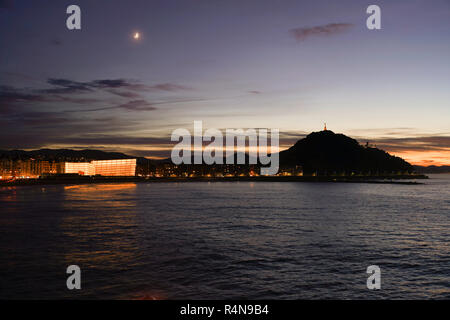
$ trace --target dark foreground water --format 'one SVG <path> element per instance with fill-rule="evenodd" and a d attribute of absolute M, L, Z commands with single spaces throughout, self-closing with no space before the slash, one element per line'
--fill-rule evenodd
<path fill-rule="evenodd" d="M 278 183 L 252 182 L 114 184 L 12 187 L 0 189 L 0 298 L 72 298 L 241 299 L 283 299 L 358 298 L 367 299 L 390 298 L 450 298 L 450 175 L 435 175 L 424 185 L 395 185 L 336 183 Z M 82 273 L 82 290 L 70 292 L 66 287 L 66 267 L 72 264 L 80 266 Z M 381 268 L 382 290 L 372 292 L 366 288 L 366 267 L 374 264 Z"/>

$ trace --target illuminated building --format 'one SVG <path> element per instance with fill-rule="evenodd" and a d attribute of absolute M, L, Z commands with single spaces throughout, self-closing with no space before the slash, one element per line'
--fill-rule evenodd
<path fill-rule="evenodd" d="M 63 168 L 61 167 L 61 163 L 31 159 L 25 160 L 16 160 L 2 159 L 0 162 L 0 173 L 1 179 L 18 178 L 36 178 L 44 174 L 59 173 L 63 173 Z"/>
<path fill-rule="evenodd" d="M 303 176 L 303 167 L 298 165 L 294 167 L 288 167 L 280 168 L 278 173 L 275 175 L 280 176 Z"/>
<path fill-rule="evenodd" d="M 99 160 L 91 161 L 94 167 L 95 175 L 112 176 L 134 176 L 136 171 L 136 159 L 122 159 L 120 160 Z"/>
<path fill-rule="evenodd" d="M 121 159 L 119 160 L 96 160 L 89 162 L 65 162 L 64 169 L 64 173 L 77 173 L 81 175 L 91 175 L 114 176 L 134 176 L 136 172 L 136 159 Z"/>
<path fill-rule="evenodd" d="M 84 162 L 65 162 L 64 165 L 64 173 L 76 173 L 82 175 L 95 175 L 95 168 L 93 164 L 92 163 Z"/>

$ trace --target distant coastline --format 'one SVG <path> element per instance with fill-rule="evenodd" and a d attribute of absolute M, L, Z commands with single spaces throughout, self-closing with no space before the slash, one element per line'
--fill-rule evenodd
<path fill-rule="evenodd" d="M 395 180 L 425 179 L 428 173 L 448 172 L 450 167 L 427 167 L 413 166 L 404 159 L 392 155 L 367 143 L 363 146 L 356 140 L 343 134 L 335 133 L 325 127 L 323 131 L 313 132 L 296 142 L 293 146 L 276 154 L 278 172 L 276 177 L 260 176 L 262 170 L 272 166 L 262 163 L 251 154 L 238 152 L 212 163 L 196 160 L 192 154 L 185 162 L 175 164 L 171 158 L 156 160 L 132 156 L 121 153 L 96 150 L 44 149 L 29 151 L 18 150 L 0 151 L 0 180 L 2 185 L 22 185 L 67 183 L 72 180 L 76 183 L 90 183 L 124 181 L 125 176 L 137 182 L 149 182 L 232 181 L 353 182 L 380 183 L 391 183 Z M 73 173 L 76 176 L 61 176 Z M 22 179 L 27 181 L 17 181 Z"/>
<path fill-rule="evenodd" d="M 59 178 L 21 179 L 0 183 L 0 187 L 15 186 L 52 185 L 65 184 L 63 185 L 78 184 L 115 183 L 128 183 L 132 182 L 137 183 L 179 182 L 177 183 L 194 182 L 285 182 L 328 182 L 351 183 L 406 184 L 422 184 L 413 180 L 419 180 L 428 179 L 428 176 L 415 174 L 417 175 L 397 175 L 375 176 L 265 176 L 209 177 L 188 177 L 184 178 L 180 177 L 153 177 L 149 178 L 139 177 L 110 177 L 100 176 L 90 177 L 82 176 L 74 178 Z"/>

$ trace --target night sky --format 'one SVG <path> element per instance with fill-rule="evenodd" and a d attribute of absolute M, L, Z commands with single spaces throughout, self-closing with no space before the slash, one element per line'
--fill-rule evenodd
<path fill-rule="evenodd" d="M 77 148 L 92 148 L 149 157 L 164 157 L 170 155 L 170 132 L 178 127 L 192 130 L 193 120 L 202 120 L 205 128 L 280 128 L 282 145 L 286 148 L 309 132 L 322 130 L 325 121 L 329 129 L 356 138 L 363 144 L 367 141 L 417 164 L 450 164 L 450 0 L 420 1 L 372 1 L 198 0 L 166 0 L 24 1 L 0 0 L 0 149 Z M 66 7 L 72 4 L 80 5 L 82 14 L 82 29 L 71 31 L 66 28 Z M 374 3 L 381 7 L 381 30 L 367 30 L 366 25 L 366 7 Z M 133 39 L 134 32 L 140 32 L 140 40 Z"/>

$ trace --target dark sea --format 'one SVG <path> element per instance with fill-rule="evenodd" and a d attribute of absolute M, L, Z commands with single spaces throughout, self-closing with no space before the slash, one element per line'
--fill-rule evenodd
<path fill-rule="evenodd" d="M 5 187 L 0 189 L 0 299 L 424 299 L 450 299 L 450 175 L 432 175 L 421 185 L 342 183 L 262 182 L 208 182 L 66 185 Z M 66 267 L 77 264 L 81 269 L 81 290 L 68 290 L 66 286 Z M 381 268 L 381 290 L 370 290 L 366 288 L 367 268 L 372 264 Z"/>

